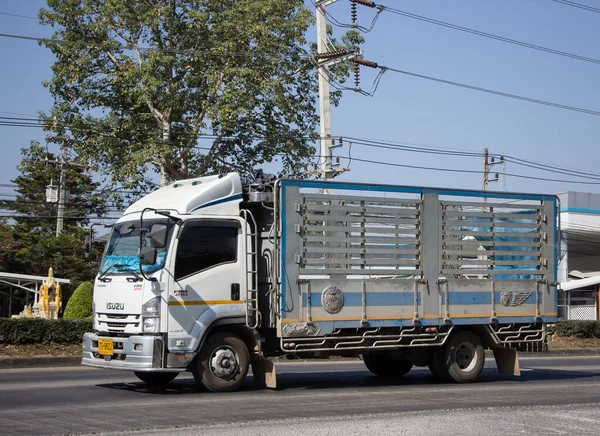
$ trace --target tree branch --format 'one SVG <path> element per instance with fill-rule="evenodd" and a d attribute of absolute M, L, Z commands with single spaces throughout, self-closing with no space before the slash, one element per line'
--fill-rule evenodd
<path fill-rule="evenodd" d="M 211 95 L 208 96 L 204 109 L 200 112 L 196 118 L 195 126 L 192 134 L 189 141 L 185 146 L 190 149 L 197 140 L 197 136 L 199 133 L 202 121 L 205 117 L 209 107 L 210 107 L 218 90 L 223 82 L 224 74 L 221 72 L 213 87 Z M 222 133 L 215 142 L 219 142 L 222 137 Z"/>
<path fill-rule="evenodd" d="M 157 109 L 154 106 L 147 92 L 142 88 L 142 94 L 145 101 L 150 111 L 158 122 L 160 128 L 164 124 L 165 120 L 162 113 Z M 136 52 L 138 62 L 138 66 L 141 68 L 143 62 L 141 52 L 137 40 L 132 44 Z"/>

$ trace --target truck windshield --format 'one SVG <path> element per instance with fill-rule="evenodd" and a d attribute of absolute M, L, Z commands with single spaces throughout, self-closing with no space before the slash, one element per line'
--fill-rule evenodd
<path fill-rule="evenodd" d="M 101 274 L 112 274 L 138 272 L 140 267 L 139 257 L 138 256 L 140 245 L 140 225 L 139 221 L 132 221 L 118 224 L 114 226 L 110 239 L 108 243 L 99 269 Z M 167 241 L 166 247 L 157 249 L 157 262 L 153 265 L 142 265 L 144 273 L 149 273 L 160 270 L 164 267 L 169 243 Z M 166 224 L 168 228 L 169 240 L 172 232 L 173 224 L 170 220 L 144 220 L 143 233 L 148 234 L 153 224 L 161 223 Z M 146 246 L 149 240 L 145 236 L 141 246 Z"/>

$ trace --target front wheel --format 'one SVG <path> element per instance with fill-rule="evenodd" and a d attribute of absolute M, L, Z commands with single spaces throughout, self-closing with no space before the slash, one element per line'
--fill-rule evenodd
<path fill-rule="evenodd" d="M 249 353 L 247 348 L 243 341 L 235 335 L 224 333 L 219 333 L 210 337 L 202 347 L 193 370 L 193 374 L 197 383 L 210 391 L 217 392 L 224 392 L 236 390 L 241 386 L 248 372 L 249 366 Z"/>
<path fill-rule="evenodd" d="M 176 372 L 134 372 L 137 378 L 144 382 L 154 386 L 161 386 L 167 384 L 177 377 L 178 373 Z"/>

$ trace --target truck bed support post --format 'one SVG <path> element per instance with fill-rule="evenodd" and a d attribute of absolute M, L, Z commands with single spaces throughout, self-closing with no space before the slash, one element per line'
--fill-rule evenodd
<path fill-rule="evenodd" d="M 277 388 L 275 367 L 274 363 L 270 360 L 259 354 L 256 354 L 251 357 L 251 361 L 252 371 L 254 378 L 261 386 L 273 389 Z"/>
<path fill-rule="evenodd" d="M 502 347 L 493 348 L 494 357 L 496 362 L 497 367 L 500 373 L 507 375 L 520 376 L 520 368 L 518 358 L 518 353 L 516 349 Z"/>

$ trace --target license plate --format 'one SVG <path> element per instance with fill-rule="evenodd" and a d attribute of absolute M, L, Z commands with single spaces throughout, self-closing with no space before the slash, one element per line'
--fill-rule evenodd
<path fill-rule="evenodd" d="M 98 353 L 101 355 L 111 355 L 114 353 L 113 340 L 111 339 L 107 339 L 99 338 L 98 341 Z"/>

